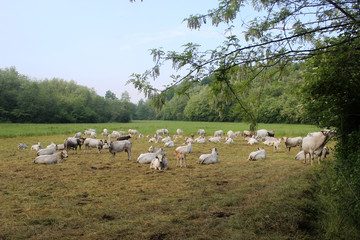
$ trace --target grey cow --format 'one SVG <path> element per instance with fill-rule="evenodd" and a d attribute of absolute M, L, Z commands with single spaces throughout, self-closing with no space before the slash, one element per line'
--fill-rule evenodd
<path fill-rule="evenodd" d="M 122 152 L 123 151 L 127 152 L 128 156 L 128 160 L 131 160 L 131 152 L 132 142 L 128 140 L 125 140 L 121 141 L 117 141 L 111 142 L 109 147 L 109 151 L 112 155 L 112 160 L 116 159 L 115 158 L 115 154 L 118 152 Z"/>
<path fill-rule="evenodd" d="M 64 161 L 61 159 L 65 158 L 69 157 L 68 156 L 65 150 L 61 152 L 55 153 L 51 155 L 41 155 L 36 158 L 35 157 L 34 163 L 43 164 L 50 164 L 61 163 Z"/>

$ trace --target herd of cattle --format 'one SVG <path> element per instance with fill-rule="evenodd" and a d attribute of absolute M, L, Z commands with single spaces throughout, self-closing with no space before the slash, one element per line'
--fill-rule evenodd
<path fill-rule="evenodd" d="M 239 132 L 228 131 L 226 135 L 222 129 L 214 132 L 213 136 L 207 137 L 204 129 L 199 129 L 197 133 L 197 139 L 193 133 L 188 137 L 184 137 L 185 145 L 177 147 L 174 152 L 177 157 L 177 166 L 186 167 L 186 154 L 192 153 L 192 143 L 201 143 L 225 141 L 225 144 L 234 144 L 233 138 L 243 137 L 249 145 L 259 144 L 260 140 L 264 145 L 273 146 L 274 152 L 279 150 L 282 142 L 284 142 L 285 148 L 290 152 L 291 148 L 298 147 L 300 150 L 294 159 L 303 160 L 305 164 L 308 159 L 312 166 L 314 158 L 317 158 L 320 165 L 320 159 L 325 158 L 329 151 L 325 145 L 335 134 L 335 130 L 326 130 L 310 133 L 303 138 L 299 137 L 291 138 L 287 137 L 279 138 L 275 138 L 275 131 L 262 129 L 254 132 L 247 131 Z M 123 131 L 114 131 L 111 133 L 105 128 L 101 134 L 104 139 L 97 139 L 97 133 L 95 129 L 84 130 L 84 137 L 80 131 L 73 136 L 65 139 L 63 144 L 58 144 L 52 143 L 44 149 L 40 141 L 37 145 L 32 145 L 31 150 L 37 150 L 37 156 L 34 160 L 34 163 L 51 164 L 63 162 L 63 158 L 67 158 L 69 151 L 77 152 L 77 149 L 84 146 L 86 154 L 90 148 L 96 148 L 100 155 L 102 149 L 108 149 L 112 156 L 113 161 L 117 152 L 126 152 L 128 156 L 128 160 L 131 160 L 131 153 L 132 143 L 129 139 L 145 138 L 144 136 L 136 130 L 130 128 L 127 132 Z M 184 135 L 182 129 L 177 129 L 177 134 L 171 138 L 168 129 L 158 129 L 153 136 L 148 135 L 148 142 L 155 143 L 164 143 L 164 149 L 151 146 L 146 153 L 140 154 L 137 160 L 138 163 L 146 164 L 150 164 L 150 168 L 161 170 L 168 170 L 168 162 L 165 156 L 166 155 L 165 148 L 170 148 L 175 147 L 175 143 Z M 213 148 L 211 153 L 203 154 L 199 157 L 199 164 L 211 164 L 218 163 L 219 161 L 217 148 Z M 255 151 L 250 153 L 248 159 L 250 161 L 266 158 L 266 150 L 260 147 Z M 27 145 L 23 143 L 18 143 L 18 149 L 26 149 Z M 58 153 L 57 150 L 63 150 Z"/>

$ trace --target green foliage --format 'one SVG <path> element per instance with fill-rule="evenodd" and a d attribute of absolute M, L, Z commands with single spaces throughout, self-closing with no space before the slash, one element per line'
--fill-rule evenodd
<path fill-rule="evenodd" d="M 220 0 L 217 8 L 209 10 L 206 14 L 194 14 L 184 20 L 190 29 L 199 29 L 208 22 L 215 26 L 224 23 L 230 25 L 237 18 L 246 5 L 251 5 L 260 14 L 252 19 L 246 20 L 241 26 L 247 28 L 244 32 L 245 40 L 251 42 L 244 45 L 239 37 L 231 32 L 241 31 L 240 24 L 228 26 L 224 43 L 216 48 L 205 51 L 201 50 L 198 43 L 184 43 L 182 52 L 169 51 L 165 52 L 162 48 L 150 50 L 154 60 L 154 67 L 141 74 L 133 74 L 129 81 L 149 98 L 154 100 L 158 107 L 166 103 L 166 95 L 173 88 L 181 86 L 181 92 L 185 93 L 199 82 L 206 85 L 210 84 L 208 77 L 215 76 L 216 81 L 211 82 L 213 98 L 211 105 L 222 115 L 230 105 L 239 105 L 233 108 L 240 113 L 243 119 L 249 120 L 255 129 L 258 121 L 289 121 L 303 122 L 308 120 L 303 114 L 301 104 L 295 107 L 299 110 L 294 111 L 295 98 L 283 97 L 284 107 L 271 105 L 264 109 L 262 105 L 265 84 L 273 81 L 274 75 L 283 70 L 285 65 L 304 60 L 316 54 L 318 49 L 330 49 L 358 38 L 358 30 L 359 22 L 358 13 L 359 5 L 354 1 L 287 1 L 283 0 L 269 1 L 246 1 Z M 173 81 L 162 91 L 152 86 L 149 79 L 156 79 L 159 75 L 160 69 L 168 60 L 175 70 L 186 69 L 186 73 L 182 76 L 172 76 Z M 329 42 L 325 45 L 320 46 L 313 44 L 331 37 L 343 35 L 343 38 L 335 43 Z M 246 95 L 246 88 L 255 83 L 260 87 L 250 95 Z M 260 119 L 267 114 L 270 118 Z M 232 116 L 240 115 L 232 111 Z M 238 72 L 238 68 L 242 69 L 239 77 Z M 267 106 L 271 102 L 266 102 Z"/>
<path fill-rule="evenodd" d="M 336 219 L 338 224 L 327 225 L 324 230 L 329 239 L 358 239 L 360 235 L 359 229 L 360 223 L 359 219 L 360 213 L 360 119 L 360 95 L 359 91 L 360 87 L 360 50 L 359 45 L 360 41 L 358 39 L 344 45 L 338 46 L 330 51 L 321 51 L 307 63 L 309 69 L 306 75 L 306 82 L 303 87 L 302 94 L 305 100 L 305 108 L 307 112 L 317 123 L 321 127 L 335 128 L 337 131 L 336 159 L 334 169 L 334 176 L 331 177 L 328 190 L 324 194 L 327 200 L 331 201 L 332 205 L 331 209 L 325 211 L 324 222 L 333 222 L 332 219 Z M 342 41 L 342 38 L 329 40 L 334 43 L 337 41 Z M 347 236 L 342 234 L 343 231 L 348 232 Z"/>
<path fill-rule="evenodd" d="M 106 91 L 105 95 L 105 99 L 114 100 L 118 99 L 117 98 L 115 94 L 116 93 L 114 93 L 109 90 L 107 91 Z"/>
<path fill-rule="evenodd" d="M 156 117 L 156 113 L 152 107 L 151 108 L 151 103 L 148 99 L 146 102 L 142 99 L 138 102 L 135 114 L 134 119 L 139 120 L 154 120 Z"/>
<path fill-rule="evenodd" d="M 226 81 L 218 81 L 219 73 L 203 79 L 199 84 L 195 84 L 187 89 L 188 95 L 183 95 L 180 91 L 173 91 L 179 94 L 168 95 L 168 100 L 156 116 L 150 114 L 151 118 L 144 114 L 138 109 L 138 117 L 135 119 L 154 119 L 177 120 L 204 121 L 243 121 L 252 122 L 249 112 L 256 118 L 255 122 L 270 123 L 308 123 L 312 122 L 304 115 L 302 103 L 299 99 L 299 88 L 304 82 L 303 76 L 304 64 L 293 64 L 283 69 L 280 76 L 273 68 L 264 72 L 257 78 L 246 78 L 243 72 L 250 72 L 252 68 L 233 68 Z M 142 109 L 143 102 L 137 106 Z M 234 90 L 234 94 L 229 87 L 229 85 Z M 252 75 L 256 75 L 256 70 Z M 266 78 L 266 84 L 263 84 Z"/>
<path fill-rule="evenodd" d="M 192 96 L 188 102 L 184 110 L 184 114 L 185 120 L 194 121 L 214 121 L 219 120 L 219 117 L 215 110 L 210 106 L 209 102 L 210 94 L 209 90 L 206 86 L 197 94 Z"/>
<path fill-rule="evenodd" d="M 131 120 L 132 116 L 132 112 L 135 112 L 134 108 L 129 101 L 128 93 L 123 96 L 119 101 L 112 92 L 108 91 L 105 99 L 97 95 L 95 91 L 83 86 L 79 86 L 73 81 L 67 82 L 63 80 L 55 78 L 51 80 L 46 79 L 42 81 L 31 81 L 28 77 L 20 75 L 14 67 L 9 69 L 0 70 L 0 121 L 4 122 L 51 123 L 73 123 L 96 122 L 106 122 L 110 121 L 127 122 Z"/>
<path fill-rule="evenodd" d="M 359 47 L 360 41 L 357 40 L 352 42 L 332 50 L 332 51 L 320 51 L 317 56 L 308 61 L 309 70 L 306 76 L 307 80 L 303 90 L 303 94 L 305 98 L 308 111 L 321 127 L 337 127 L 342 133 L 346 134 L 360 127 L 360 104 L 359 100 L 360 96 L 358 89 L 360 89 L 360 51 Z M 335 39 L 330 42 L 336 42 Z"/>
<path fill-rule="evenodd" d="M 166 103 L 166 104 L 159 113 L 159 118 L 165 120 L 183 120 L 184 118 L 184 108 L 187 106 L 189 98 L 187 96 L 183 95 L 175 95 L 171 100 Z"/>

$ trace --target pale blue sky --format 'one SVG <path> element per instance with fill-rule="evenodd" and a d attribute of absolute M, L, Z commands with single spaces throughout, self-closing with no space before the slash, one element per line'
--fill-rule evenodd
<path fill-rule="evenodd" d="M 147 0 L 131 3 L 127 0 L 109 0 L 105 1 L 95 0 L 0 0 L 0 69 L 15 66 L 20 73 L 39 80 L 56 78 L 60 78 L 68 81 L 73 80 L 80 85 L 95 89 L 99 95 L 104 96 L 106 91 L 110 90 L 120 97 L 122 92 L 128 91 L 132 102 L 137 103 L 143 96 L 131 85 L 124 85 L 132 73 L 142 73 L 152 66 L 152 58 L 149 54 L 149 49 L 163 47 L 165 51 L 171 50 L 180 51 L 183 44 L 190 42 L 198 43 L 206 49 L 216 47 L 224 41 L 223 28 L 216 28 L 209 25 L 204 27 L 199 31 L 187 29 L 186 23 L 181 21 L 191 14 L 204 13 L 217 6 L 219 0 L 183 0 L 179 1 L 165 0 Z M 159 81 L 155 84 L 159 87 L 171 81 L 168 76 L 175 73 L 170 67 L 163 70 Z"/>

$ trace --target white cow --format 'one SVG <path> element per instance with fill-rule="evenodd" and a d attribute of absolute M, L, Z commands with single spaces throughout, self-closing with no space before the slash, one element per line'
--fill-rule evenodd
<path fill-rule="evenodd" d="M 51 155 L 41 155 L 35 158 L 34 163 L 43 164 L 50 164 L 61 163 L 64 161 L 61 159 L 69 157 L 65 150 L 61 152 L 55 153 Z"/>
<path fill-rule="evenodd" d="M 205 130 L 203 129 L 199 129 L 197 133 L 197 134 L 201 136 L 205 136 L 206 134 Z"/>
<path fill-rule="evenodd" d="M 81 132 L 77 132 L 74 136 L 74 138 L 81 138 L 82 134 Z"/>
<path fill-rule="evenodd" d="M 128 133 L 132 135 L 137 136 L 139 135 L 139 132 L 137 130 L 133 129 L 129 129 L 128 132 Z"/>
<path fill-rule="evenodd" d="M 248 159 L 250 161 L 254 161 L 260 159 L 266 159 L 266 153 L 265 149 L 259 148 L 258 147 L 257 151 L 253 152 L 250 153 Z"/>
<path fill-rule="evenodd" d="M 37 151 L 43 148 L 42 144 L 40 143 L 42 142 L 38 142 L 38 144 L 34 145 L 31 146 L 31 150 L 36 150 Z"/>
<path fill-rule="evenodd" d="M 57 145 L 56 147 L 56 143 L 55 145 L 49 146 L 48 147 L 44 149 L 40 149 L 37 153 L 37 156 L 44 155 L 51 155 L 55 153 L 56 153 Z"/>
<path fill-rule="evenodd" d="M 258 141 L 253 137 L 252 137 L 248 140 L 248 144 L 252 145 L 257 144 L 258 144 Z"/>
<path fill-rule="evenodd" d="M 180 146 L 176 148 L 176 151 L 180 152 L 191 153 L 192 153 L 192 143 L 191 141 L 188 145 L 184 146 Z"/>
<path fill-rule="evenodd" d="M 170 148 L 171 147 L 175 147 L 175 145 L 173 141 L 169 141 L 164 144 L 165 147 L 169 147 Z"/>
<path fill-rule="evenodd" d="M 160 154 L 159 154 L 151 161 L 150 166 L 151 169 L 160 170 L 168 170 L 168 162 L 164 155 Z"/>
<path fill-rule="evenodd" d="M 285 144 L 285 148 L 287 148 L 290 153 L 291 148 L 294 147 L 299 146 L 299 152 L 301 149 L 303 139 L 301 137 L 297 137 L 293 138 L 283 137 L 284 143 Z"/>
<path fill-rule="evenodd" d="M 206 143 L 206 138 L 204 136 L 200 136 L 194 140 L 194 142 L 199 143 Z"/>
<path fill-rule="evenodd" d="M 222 138 L 224 134 L 224 131 L 222 130 L 218 130 L 214 132 L 214 137 L 221 137 Z"/>
<path fill-rule="evenodd" d="M 247 130 L 244 130 L 243 133 L 244 138 L 249 137 L 253 136 L 252 135 L 252 132 Z"/>
<path fill-rule="evenodd" d="M 151 153 L 146 153 L 140 154 L 140 155 L 137 160 L 138 163 L 144 164 L 148 164 L 152 162 L 156 157 L 156 156 L 161 155 L 166 155 L 166 153 L 163 148 L 160 148 L 157 152 Z"/>
<path fill-rule="evenodd" d="M 318 163 L 320 163 L 320 159 L 323 160 L 327 157 L 326 156 L 331 152 L 329 152 L 329 148 L 328 147 L 324 147 L 322 151 L 321 150 L 320 155 L 317 155 L 313 156 L 318 158 Z M 296 160 L 303 160 L 304 162 L 304 156 L 305 158 L 304 151 L 300 151 L 295 157 Z M 306 155 L 306 159 L 309 160 L 309 155 Z"/>
<path fill-rule="evenodd" d="M 230 137 L 228 137 L 225 142 L 225 144 L 233 144 L 234 142 L 232 138 Z"/>
<path fill-rule="evenodd" d="M 211 137 L 207 140 L 210 142 L 211 142 L 215 143 L 220 142 L 221 138 L 222 137 Z"/>
<path fill-rule="evenodd" d="M 96 139 L 88 138 L 87 139 L 86 138 L 84 142 L 85 148 L 85 152 L 88 153 L 88 149 L 91 148 L 97 148 L 99 155 L 101 152 L 102 147 L 103 149 L 104 141 L 100 139 Z"/>
<path fill-rule="evenodd" d="M 150 146 L 148 150 L 149 153 L 154 153 L 160 150 L 162 148 L 153 147 L 155 146 Z"/>
<path fill-rule="evenodd" d="M 108 138 L 109 142 L 112 138 L 116 139 L 120 137 L 121 137 L 121 136 L 120 132 L 116 131 L 113 131 L 112 133 L 108 135 Z"/>
<path fill-rule="evenodd" d="M 168 129 L 160 129 L 156 130 L 156 135 L 161 135 L 159 134 L 164 135 L 170 135 Z"/>
<path fill-rule="evenodd" d="M 23 143 L 19 143 L 18 145 L 18 149 L 27 149 L 27 145 Z"/>
<path fill-rule="evenodd" d="M 267 135 L 268 137 L 268 130 L 264 129 L 261 129 L 256 131 L 256 136 L 260 139 L 264 139 Z"/>
<path fill-rule="evenodd" d="M 179 129 L 176 130 L 176 131 L 178 135 L 182 135 L 183 134 L 183 130 Z"/>
<path fill-rule="evenodd" d="M 324 130 L 319 132 L 310 133 L 303 139 L 302 144 L 302 148 L 304 152 L 304 162 L 306 165 L 306 155 L 309 154 L 310 156 L 312 166 L 314 158 L 316 155 L 320 155 L 321 152 L 326 143 L 335 135 L 335 131 L 331 130 Z M 320 162 L 318 158 L 318 162 L 320 165 Z"/>
<path fill-rule="evenodd" d="M 102 133 L 100 134 L 103 136 L 108 136 L 109 134 L 108 129 L 103 129 Z"/>
<path fill-rule="evenodd" d="M 161 142 L 165 143 L 171 141 L 171 137 L 169 136 L 166 137 L 162 139 L 161 138 Z"/>
<path fill-rule="evenodd" d="M 231 130 L 230 129 L 227 133 L 227 137 L 230 138 L 235 138 L 236 137 L 235 133 Z"/>
<path fill-rule="evenodd" d="M 218 157 L 218 153 L 217 148 L 212 148 L 212 153 L 210 154 L 202 154 L 199 158 L 199 164 L 211 164 L 218 163 L 219 161 Z"/>

